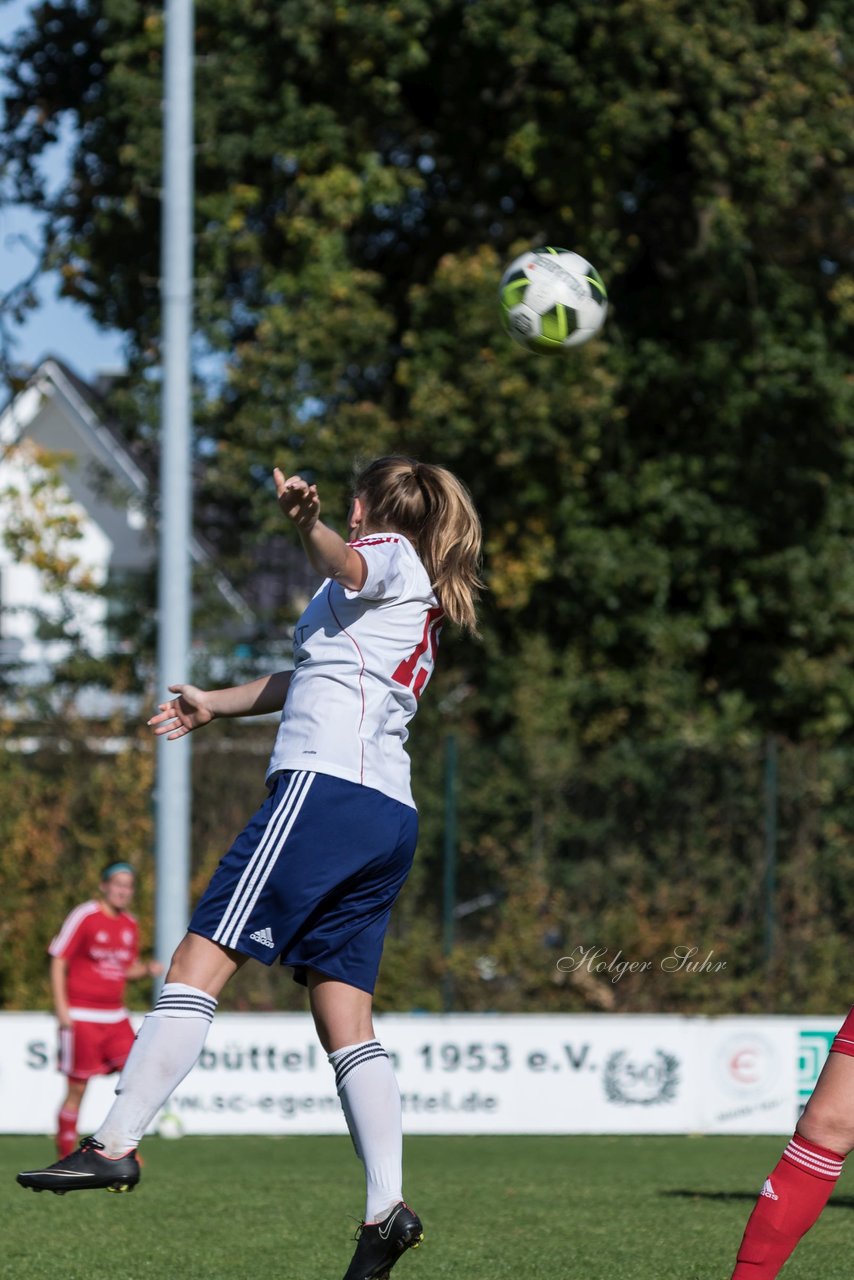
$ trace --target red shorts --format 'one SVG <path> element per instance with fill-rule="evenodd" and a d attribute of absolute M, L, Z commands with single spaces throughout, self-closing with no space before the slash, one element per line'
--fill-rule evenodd
<path fill-rule="evenodd" d="M 109 1023 L 74 1021 L 70 1029 L 61 1029 L 59 1035 L 60 1046 L 59 1069 L 69 1079 L 85 1080 L 95 1075 L 110 1074 L 124 1066 L 135 1037 L 135 1033 L 129 1020 L 124 1018 L 119 1021 Z"/>
<path fill-rule="evenodd" d="M 831 1045 L 831 1051 L 854 1056 L 854 1008 L 852 1008 Z"/>

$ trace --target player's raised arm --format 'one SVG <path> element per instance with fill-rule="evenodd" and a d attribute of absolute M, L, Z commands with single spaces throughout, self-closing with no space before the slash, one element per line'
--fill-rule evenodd
<path fill-rule="evenodd" d="M 317 487 L 300 476 L 286 477 L 277 466 L 273 472 L 279 505 L 286 517 L 295 525 L 310 563 L 325 578 L 332 578 L 347 589 L 359 591 L 365 583 L 368 570 L 363 557 L 333 530 L 319 520 L 320 504 Z"/>

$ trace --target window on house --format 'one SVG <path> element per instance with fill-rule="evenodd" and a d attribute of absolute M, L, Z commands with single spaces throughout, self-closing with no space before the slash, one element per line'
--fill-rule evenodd
<path fill-rule="evenodd" d="M 4 571 L 0 567 L 0 666 L 5 666 L 18 662 L 24 644 L 21 639 L 9 633 L 8 621 L 10 612 L 4 591 Z"/>

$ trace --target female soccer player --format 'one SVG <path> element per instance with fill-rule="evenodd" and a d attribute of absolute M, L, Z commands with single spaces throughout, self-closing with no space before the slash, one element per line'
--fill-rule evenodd
<path fill-rule="evenodd" d="M 129 910 L 135 891 L 135 869 L 125 861 L 116 861 L 103 868 L 100 880 L 100 899 L 84 902 L 69 913 L 49 947 L 51 983 L 59 1032 L 59 1069 L 67 1078 L 66 1093 L 59 1112 L 56 1145 L 60 1158 L 69 1154 L 78 1146 L 77 1120 L 89 1080 L 95 1075 L 112 1073 L 123 1069 L 135 1036 L 123 1001 L 126 981 L 161 975 L 163 966 L 153 961 L 145 962 L 138 959 L 138 923 Z"/>
<path fill-rule="evenodd" d="M 243 686 L 211 692 L 180 684 L 150 722 L 156 734 L 176 739 L 220 717 L 283 711 L 267 774 L 269 798 L 225 855 L 190 920 L 188 933 L 175 952 L 157 1007 L 145 1019 L 120 1081 L 117 1100 L 93 1138 L 51 1168 L 19 1174 L 18 1181 L 35 1189 L 131 1188 L 140 1178 L 135 1149 L 151 1121 L 199 1057 L 222 987 L 250 956 L 270 965 L 278 956 L 307 987 L 318 1035 L 334 1069 L 342 1107 L 368 1182 L 365 1218 L 345 1280 L 384 1278 L 402 1252 L 422 1239 L 422 1223 L 402 1199 L 400 1096 L 388 1056 L 373 1034 L 372 996 L 390 910 L 411 868 L 418 821 L 410 790 L 407 727 L 431 674 L 444 617 L 474 632 L 481 536 L 479 521 L 467 491 L 447 469 L 394 456 L 371 463 L 355 480 L 347 543 L 321 521 L 317 488 L 301 478 L 274 471 L 279 505 L 297 529 L 310 563 L 325 579 L 295 627 L 295 671 L 278 673 Z"/>
<path fill-rule="evenodd" d="M 778 1164 L 766 1179 L 758 1200 L 748 1221 L 738 1253 L 732 1280 L 773 1280 L 806 1232 L 814 1225 L 824 1208 L 841 1173 L 845 1158 L 854 1148 L 854 1108 L 851 1103 L 854 1092 L 854 1012 L 852 1008 L 831 1046 L 831 1050 L 812 1095 Z"/>

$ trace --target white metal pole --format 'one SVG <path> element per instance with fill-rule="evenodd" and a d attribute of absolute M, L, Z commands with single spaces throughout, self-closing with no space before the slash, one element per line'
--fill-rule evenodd
<path fill-rule="evenodd" d="M 189 680 L 192 586 L 190 556 L 191 520 L 191 355 L 193 251 L 193 0 L 167 0 L 165 14 L 164 114 L 161 279 L 162 314 L 159 573 L 158 584 L 158 701 L 166 699 L 168 684 Z M 156 876 L 155 943 L 157 957 L 165 964 L 186 929 L 188 908 L 190 828 L 190 738 L 169 742 L 158 738 L 156 789 Z"/>

